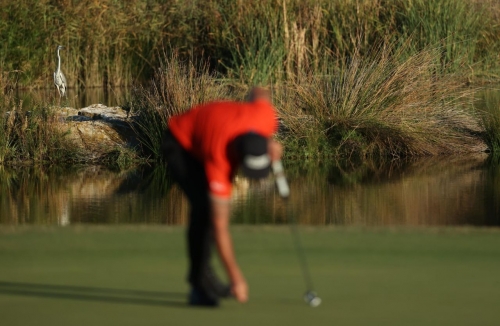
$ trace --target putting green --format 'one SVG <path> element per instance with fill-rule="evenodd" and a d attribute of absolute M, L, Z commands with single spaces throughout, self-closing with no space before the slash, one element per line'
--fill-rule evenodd
<path fill-rule="evenodd" d="M 186 267 L 184 229 L 180 227 L 154 226 L 75 226 L 67 228 L 47 227 L 0 227 L 0 315 L 2 325 L 288 325 L 497 325 L 500 317 L 500 232 L 496 230 L 452 228 L 434 229 L 301 228 L 302 238 L 317 291 L 323 302 L 319 308 L 309 308 L 302 299 L 305 287 L 288 228 L 281 226 L 233 226 L 234 241 L 239 261 L 250 285 L 250 301 L 243 306 L 233 301 L 224 301 L 219 309 L 188 308 L 185 304 L 187 286 L 185 280 Z"/>

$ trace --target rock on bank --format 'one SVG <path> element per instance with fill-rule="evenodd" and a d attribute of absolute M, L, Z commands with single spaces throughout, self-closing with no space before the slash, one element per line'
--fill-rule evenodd
<path fill-rule="evenodd" d="M 137 145 L 137 140 L 129 122 L 128 112 L 119 107 L 108 107 L 102 104 L 94 104 L 78 110 L 71 108 L 62 108 L 58 109 L 59 121 L 63 122 L 60 127 L 68 133 L 68 137 L 93 157 L 98 158 L 112 151 L 133 147 Z"/>

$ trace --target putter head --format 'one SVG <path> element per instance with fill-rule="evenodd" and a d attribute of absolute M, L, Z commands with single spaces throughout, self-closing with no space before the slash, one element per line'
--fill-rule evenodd
<path fill-rule="evenodd" d="M 304 296 L 304 300 L 308 303 L 308 305 L 312 307 L 316 307 L 320 305 L 322 301 L 321 298 L 318 297 L 315 292 L 311 291 L 307 291 Z"/>

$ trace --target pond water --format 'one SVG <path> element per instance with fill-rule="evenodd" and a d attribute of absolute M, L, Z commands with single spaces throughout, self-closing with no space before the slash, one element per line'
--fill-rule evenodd
<path fill-rule="evenodd" d="M 66 106 L 78 109 L 99 103 L 111 107 L 124 105 L 130 98 L 131 92 L 131 88 L 106 88 L 96 87 L 94 88 L 68 89 L 67 98 L 63 98 L 60 104 Z M 29 108 L 32 104 L 47 103 L 58 103 L 59 99 L 59 95 L 54 87 L 49 89 L 27 90 L 18 90 L 15 95 L 15 97 L 23 102 L 25 108 Z"/>
<path fill-rule="evenodd" d="M 278 197 L 271 178 L 256 184 L 238 176 L 233 197 L 233 223 L 245 224 L 285 223 L 295 218 L 301 224 L 322 225 L 399 226 L 434 226 L 455 225 L 500 226 L 500 164 L 486 155 L 465 157 L 449 157 L 385 164 L 321 163 L 285 162 L 292 193 L 286 204 Z M 140 167 L 125 171 L 115 171 L 97 166 L 90 167 L 14 168 L 0 166 L 0 225 L 40 224 L 45 225 L 68 225 L 78 223 L 142 223 L 183 224 L 187 221 L 188 205 L 180 190 L 171 184 L 164 167 Z M 112 106 L 124 104 L 130 94 L 130 89 L 115 89 L 106 91 L 97 89 L 70 90 L 66 105 L 79 108 L 98 103 Z M 477 107 L 490 110 L 500 108 L 500 91 L 496 88 L 490 88 L 478 95 Z M 17 94 L 25 103 L 55 100 L 56 93 L 53 89 Z"/>
<path fill-rule="evenodd" d="M 272 178 L 259 182 L 251 182 L 237 175 L 234 194 L 232 199 L 234 224 L 274 224 L 287 223 L 294 217 L 300 224 L 317 225 L 398 226 L 500 226 L 500 164 L 485 156 L 471 157 L 452 157 L 386 164 L 310 163 L 284 162 L 291 189 L 290 199 L 285 203 L 276 192 Z M 0 225 L 66 225 L 87 223 L 98 224 L 165 224 L 174 225 L 187 223 L 188 205 L 180 190 L 170 182 L 164 167 L 139 167 L 126 171 L 114 171 L 100 166 L 63 168 L 9 168 L 0 166 Z"/>

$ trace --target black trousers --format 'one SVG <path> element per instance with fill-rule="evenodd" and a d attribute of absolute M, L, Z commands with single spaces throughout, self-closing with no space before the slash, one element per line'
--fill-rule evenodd
<path fill-rule="evenodd" d="M 189 262 L 188 282 L 194 287 L 202 289 L 217 296 L 225 296 L 226 288 L 215 275 L 210 262 L 212 249 L 214 242 L 213 236 L 207 178 L 204 169 L 203 165 L 183 148 L 168 130 L 163 137 L 162 147 L 164 156 L 166 159 L 168 169 L 173 179 L 181 188 L 187 197 L 190 205 L 189 222 L 187 235 Z"/>

